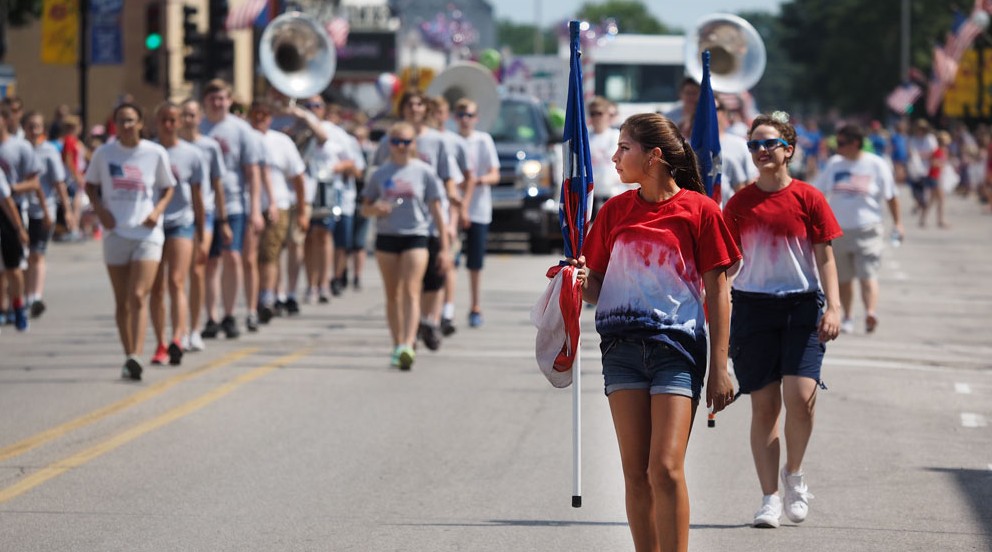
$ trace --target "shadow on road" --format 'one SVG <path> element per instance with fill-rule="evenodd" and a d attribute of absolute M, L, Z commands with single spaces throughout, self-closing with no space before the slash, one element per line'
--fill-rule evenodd
<path fill-rule="evenodd" d="M 992 470 L 937 468 L 928 468 L 929 471 L 950 475 L 958 486 L 962 494 L 969 501 L 974 519 L 983 525 L 984 533 L 992 535 Z"/>
<path fill-rule="evenodd" d="M 447 523 L 416 523 L 394 524 L 392 525 L 409 526 L 461 527 L 493 527 L 497 526 L 518 527 L 578 527 L 582 526 L 589 527 L 626 527 L 628 522 L 612 521 L 586 521 L 564 520 L 501 520 L 497 519 L 477 522 Z M 690 529 L 736 529 L 750 526 L 747 524 L 691 524 Z"/>

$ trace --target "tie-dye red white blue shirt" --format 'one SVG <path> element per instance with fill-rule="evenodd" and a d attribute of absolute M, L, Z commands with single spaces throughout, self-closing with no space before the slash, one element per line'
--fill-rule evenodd
<path fill-rule="evenodd" d="M 735 290 L 779 296 L 819 291 L 820 287 L 813 245 L 828 242 L 841 236 L 842 232 L 823 194 L 808 183 L 794 179 L 786 188 L 773 192 L 765 192 L 752 183 L 734 195 L 723 210 L 726 223 L 744 254 L 743 266 L 731 285 Z"/>
<path fill-rule="evenodd" d="M 596 313 L 596 328 L 603 338 L 647 339 L 665 342 L 685 355 L 699 371 L 705 371 L 706 347 L 703 274 L 710 271 L 730 269 L 742 258 L 715 202 L 702 194 L 683 189 L 670 199 L 657 203 L 650 203 L 641 198 L 638 190 L 627 191 L 607 201 L 599 212 L 586 238 L 583 248 L 588 268 L 604 275 Z"/>

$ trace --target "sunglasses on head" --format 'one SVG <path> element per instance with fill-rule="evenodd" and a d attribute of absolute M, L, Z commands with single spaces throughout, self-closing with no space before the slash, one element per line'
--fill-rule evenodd
<path fill-rule="evenodd" d="M 782 138 L 768 138 L 770 139 L 752 140 L 747 141 L 747 147 L 750 152 L 756 152 L 763 148 L 767 151 L 773 150 L 781 146 L 788 147 L 789 144 Z"/>
<path fill-rule="evenodd" d="M 403 139 L 393 137 L 395 138 L 390 138 L 390 144 L 394 146 L 408 146 L 414 141 L 411 139 Z"/>
<path fill-rule="evenodd" d="M 474 118 L 477 114 L 473 112 L 456 112 L 456 117 L 461 118 Z"/>

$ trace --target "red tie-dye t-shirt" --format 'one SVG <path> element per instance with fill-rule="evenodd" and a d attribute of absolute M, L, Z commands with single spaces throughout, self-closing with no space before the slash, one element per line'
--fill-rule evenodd
<path fill-rule="evenodd" d="M 683 189 L 670 199 L 657 203 L 650 203 L 642 199 L 636 189 L 612 198 L 601 208 L 582 248 L 589 268 L 604 275 L 596 313 L 596 329 L 603 337 L 651 339 L 668 343 L 684 354 L 701 370 L 705 369 L 705 322 L 702 275 L 710 270 L 731 268 L 741 257 L 715 201 L 701 194 Z"/>
<path fill-rule="evenodd" d="M 774 192 L 765 192 L 752 183 L 729 199 L 724 211 L 724 220 L 744 254 L 743 266 L 731 285 L 736 290 L 780 296 L 817 291 L 820 287 L 813 248 L 813 244 L 824 243 L 842 236 L 842 232 L 827 201 L 821 192 L 807 183 L 793 179 L 787 187 Z"/>

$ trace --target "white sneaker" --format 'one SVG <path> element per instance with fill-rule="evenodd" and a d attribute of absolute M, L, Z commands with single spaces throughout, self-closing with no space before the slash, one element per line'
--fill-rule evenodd
<path fill-rule="evenodd" d="M 206 348 L 201 335 L 199 331 L 194 331 L 189 334 L 188 338 L 188 342 L 185 348 L 189 351 L 202 351 Z"/>
<path fill-rule="evenodd" d="M 782 514 L 783 506 L 781 498 L 777 495 L 764 495 L 761 508 L 755 514 L 752 526 L 756 528 L 777 528 L 780 524 L 779 520 Z"/>
<path fill-rule="evenodd" d="M 809 492 L 804 480 L 804 474 L 801 472 L 794 474 L 789 474 L 783 466 L 781 473 L 781 477 L 784 489 L 784 508 L 786 516 L 794 523 L 800 523 L 805 520 L 808 514 L 809 506 L 809 500 L 815 497 Z"/>
<path fill-rule="evenodd" d="M 846 334 L 850 334 L 854 332 L 854 322 L 851 318 L 846 318 L 841 321 L 840 327 L 840 332 Z"/>

